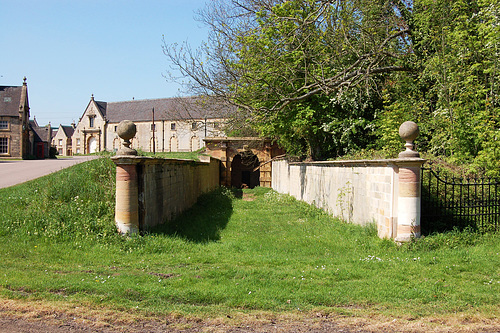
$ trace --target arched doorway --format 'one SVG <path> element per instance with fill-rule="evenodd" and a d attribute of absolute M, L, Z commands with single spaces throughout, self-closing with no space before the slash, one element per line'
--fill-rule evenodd
<path fill-rule="evenodd" d="M 232 160 L 231 165 L 231 186 L 238 188 L 248 187 L 253 188 L 260 185 L 260 170 L 252 171 L 259 165 L 259 161 L 258 157 L 249 150 L 236 155 Z"/>
<path fill-rule="evenodd" d="M 117 152 L 116 151 L 120 148 L 120 140 L 119 138 L 115 138 L 113 141 L 113 151 Z"/>
<path fill-rule="evenodd" d="M 170 151 L 173 152 L 177 152 L 178 150 L 178 142 L 177 138 L 173 136 L 173 137 L 170 138 Z"/>
<path fill-rule="evenodd" d="M 97 141 L 95 137 L 90 137 L 88 141 L 88 153 L 93 153 L 97 152 Z"/>
<path fill-rule="evenodd" d="M 197 136 L 193 136 L 192 138 L 191 136 L 191 151 L 198 151 L 196 150 L 200 149 L 200 141 L 198 137 Z"/>

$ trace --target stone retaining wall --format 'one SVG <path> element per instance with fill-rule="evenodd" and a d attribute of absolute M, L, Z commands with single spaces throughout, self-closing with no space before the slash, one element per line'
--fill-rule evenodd
<path fill-rule="evenodd" d="M 415 177 L 419 177 L 419 172 L 413 177 L 403 177 L 400 181 L 400 174 L 414 173 L 424 161 L 419 158 L 407 159 L 344 161 L 300 163 L 290 163 L 285 160 L 279 160 L 273 161 L 272 188 L 277 192 L 289 194 L 298 199 L 314 205 L 343 220 L 362 225 L 373 222 L 377 224 L 379 237 L 394 238 L 399 241 L 407 241 L 410 237 L 420 237 L 420 181 L 415 182 Z M 398 216 L 403 216 L 398 222 Z"/>
<path fill-rule="evenodd" d="M 193 205 L 201 194 L 212 190 L 218 187 L 220 182 L 220 161 L 212 158 L 199 162 L 189 160 L 165 159 L 131 156 L 117 156 L 112 159 L 117 166 L 116 183 L 116 202 L 115 219 L 118 229 L 122 233 L 132 233 L 147 230 L 154 226 L 167 222 Z"/>

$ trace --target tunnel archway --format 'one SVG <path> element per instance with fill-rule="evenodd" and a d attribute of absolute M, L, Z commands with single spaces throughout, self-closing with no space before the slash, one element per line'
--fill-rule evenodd
<path fill-rule="evenodd" d="M 245 151 L 245 152 L 235 155 L 231 163 L 231 186 L 238 188 L 253 188 L 260 185 L 260 169 L 253 171 L 259 164 L 259 160 L 257 156 L 250 151 Z"/>

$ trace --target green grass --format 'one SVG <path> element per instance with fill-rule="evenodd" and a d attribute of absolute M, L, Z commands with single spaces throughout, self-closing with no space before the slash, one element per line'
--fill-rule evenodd
<path fill-rule="evenodd" d="M 201 153 L 201 150 L 197 151 L 191 152 L 160 152 L 154 153 L 150 152 L 138 151 L 138 155 L 141 156 L 160 158 L 179 159 L 186 159 L 198 161 Z"/>
<path fill-rule="evenodd" d="M 494 318 L 500 315 L 500 238 L 498 234 L 480 234 L 454 231 L 446 234 L 438 234 L 401 246 L 377 237 L 374 226 L 362 227 L 344 223 L 308 205 L 264 188 L 231 191 L 223 188 L 201 197 L 197 205 L 174 221 L 143 236 L 127 238 L 116 235 L 113 220 L 114 194 L 114 165 L 106 158 L 100 158 L 16 187 L 0 190 L 0 199 L 5 208 L 0 212 L 0 297 L 33 300 L 62 301 L 126 311 L 160 315 L 170 313 L 199 316 L 223 316 L 234 312 L 269 311 L 276 313 L 294 313 L 306 311 L 351 314 L 358 310 L 405 318 L 433 316 L 479 315 L 486 318 Z"/>

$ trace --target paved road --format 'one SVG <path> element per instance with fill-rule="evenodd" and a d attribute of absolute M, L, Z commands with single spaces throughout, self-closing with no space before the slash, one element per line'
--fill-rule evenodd
<path fill-rule="evenodd" d="M 35 160 L 0 160 L 0 188 L 8 187 L 34 179 L 68 167 L 80 163 L 97 158 L 96 156 L 77 156 L 70 158 Z"/>

